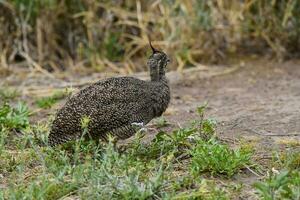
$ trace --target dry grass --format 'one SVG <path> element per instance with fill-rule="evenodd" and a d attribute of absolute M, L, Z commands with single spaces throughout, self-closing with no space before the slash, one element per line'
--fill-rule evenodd
<path fill-rule="evenodd" d="M 152 38 L 154 45 L 158 46 L 168 52 L 173 58 L 172 68 L 180 70 L 187 66 L 196 66 L 204 62 L 220 62 L 231 56 L 239 54 L 249 55 L 254 53 L 265 54 L 270 54 L 280 59 L 296 56 L 300 45 L 300 2 L 296 0 L 268 0 L 264 1 L 254 0 L 241 1 L 237 0 L 214 0 L 210 1 L 200 0 L 145 0 L 127 1 L 117 0 L 113 1 L 79 0 L 48 0 L 44 1 L 36 0 L 5 0 L 0 2 L 0 10 L 2 14 L 0 18 L 0 58 L 1 62 L 0 69 L 10 69 L 16 64 L 44 72 L 53 70 L 76 69 L 80 66 L 97 71 L 109 70 L 114 72 L 127 73 L 145 70 L 144 60 L 147 55 L 148 35 Z"/>

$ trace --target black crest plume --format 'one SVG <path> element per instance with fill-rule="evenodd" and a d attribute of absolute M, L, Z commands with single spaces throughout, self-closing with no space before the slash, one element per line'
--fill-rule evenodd
<path fill-rule="evenodd" d="M 149 44 L 152 50 L 153 54 L 160 51 L 158 51 L 158 50 L 153 47 L 151 41 L 149 37 Z"/>

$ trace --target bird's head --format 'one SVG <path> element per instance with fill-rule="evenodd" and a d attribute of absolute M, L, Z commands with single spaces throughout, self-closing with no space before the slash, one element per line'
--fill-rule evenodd
<path fill-rule="evenodd" d="M 163 52 L 158 50 L 153 47 L 150 40 L 149 39 L 149 43 L 152 50 L 152 54 L 149 58 L 147 63 L 151 71 L 152 70 L 156 69 L 161 72 L 164 71 L 167 65 L 170 61 L 170 60 L 166 53 Z"/>

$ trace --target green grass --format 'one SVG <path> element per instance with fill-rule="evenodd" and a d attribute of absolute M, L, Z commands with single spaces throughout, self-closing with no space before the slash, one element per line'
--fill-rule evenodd
<path fill-rule="evenodd" d="M 231 177 L 242 169 L 246 166 L 250 164 L 250 160 L 253 153 L 248 149 L 230 149 L 228 145 L 222 144 L 218 141 L 213 138 L 208 141 L 198 140 L 196 146 L 191 151 L 192 158 L 191 165 L 191 172 L 196 176 L 204 172 L 208 172 L 214 175 L 225 175 Z"/>
<path fill-rule="evenodd" d="M 46 150 L 35 153 L 42 167 L 42 171 L 37 173 L 28 183 L 25 181 L 17 182 L 15 186 L 6 190 L 5 194 L 8 199 L 18 198 L 22 196 L 29 199 L 33 197 L 37 199 L 41 198 L 50 199 L 60 198 L 70 193 L 76 193 L 80 198 L 87 199 L 128 199 L 136 197 L 138 199 L 145 199 L 155 195 L 160 195 L 163 173 L 163 166 L 157 163 L 153 163 L 146 165 L 138 159 L 134 159 L 132 156 L 118 153 L 114 148 L 112 143 L 105 145 L 101 150 L 93 144 L 84 144 L 84 149 L 77 149 L 81 152 L 74 152 L 80 155 L 78 160 L 64 151 L 60 150 L 44 149 Z M 149 172 L 149 175 L 144 174 Z"/>
<path fill-rule="evenodd" d="M 12 106 L 7 103 L 4 103 L 0 108 L 0 131 L 4 131 L 2 130 L 7 129 L 9 130 L 14 129 L 18 130 L 27 127 L 29 124 L 28 118 L 29 114 L 28 106 L 21 102 L 20 102 L 16 105 L 18 106 Z"/>
<path fill-rule="evenodd" d="M 254 185 L 257 190 L 261 199 L 265 200 L 294 199 L 300 199 L 300 174 L 299 170 L 293 170 L 291 171 L 285 170 L 282 171 L 278 173 L 276 173 L 270 172 L 270 173 L 267 178 L 263 182 L 259 182 Z"/>
<path fill-rule="evenodd" d="M 300 153 L 299 149 L 298 149 L 293 146 L 289 146 L 286 151 L 280 152 L 279 150 L 274 152 L 273 154 L 271 166 L 272 169 L 267 170 L 265 178 L 261 181 L 254 184 L 257 192 L 261 199 L 265 200 L 294 199 L 300 199 Z"/>
<path fill-rule="evenodd" d="M 243 184 L 232 182 L 224 185 L 223 181 L 232 181 L 241 174 L 245 173 L 244 168 L 253 169 L 254 162 L 252 158 L 255 152 L 251 149 L 244 145 L 236 144 L 233 148 L 219 140 L 215 131 L 217 124 L 216 120 L 204 117 L 205 106 L 199 107 L 198 116 L 189 126 L 168 132 L 160 131 L 151 142 L 143 143 L 143 135 L 148 132 L 138 132 L 131 142 L 115 146 L 113 138 L 109 137 L 109 142 L 96 144 L 96 141 L 87 141 L 83 139 L 53 148 L 47 146 L 47 137 L 50 125 L 48 121 L 41 121 L 34 123 L 29 122 L 29 108 L 23 103 L 15 105 L 11 102 L 2 105 L 0 115 L 1 122 L 0 139 L 0 177 L 0 185 L 5 185 L 0 193 L 0 199 L 63 199 L 67 197 L 85 199 L 202 199 L 206 200 L 223 199 L 231 199 L 243 191 Z M 272 174 L 265 179 L 253 186 L 262 200 L 273 196 L 277 198 L 297 198 L 299 194 L 299 172 L 294 164 L 297 156 L 291 153 L 284 159 L 277 159 L 274 163 L 283 168 L 288 167 L 290 171 L 282 172 L 282 175 Z M 89 118 L 83 116 L 81 123 L 83 134 L 88 134 Z M 16 136 L 15 131 L 19 132 Z"/>
<path fill-rule="evenodd" d="M 228 191 L 218 186 L 215 182 L 201 178 L 196 178 L 189 172 L 190 164 L 181 166 L 181 170 L 188 172 L 180 177 L 175 176 L 174 172 L 177 165 L 192 156 L 191 152 L 196 148 L 201 137 L 200 126 L 193 126 L 175 130 L 171 133 L 159 132 L 151 143 L 142 143 L 142 133 L 138 133 L 132 142 L 120 149 L 116 148 L 111 137 L 108 143 L 101 143 L 97 145 L 94 141 L 79 140 L 53 149 L 46 146 L 40 148 L 39 144 L 46 144 L 46 137 L 49 130 L 49 125 L 42 123 L 28 124 L 28 108 L 23 104 L 15 108 L 6 103 L 2 109 L 7 111 L 3 112 L 2 118 L 11 123 L 6 123 L 1 130 L 0 174 L 5 177 L 5 187 L 1 194 L 4 199 L 57 199 L 69 196 L 74 196 L 84 199 L 207 199 L 229 199 Z M 83 117 L 82 122 L 83 133 L 87 134 L 89 119 Z M 12 137 L 7 137 L 14 128 L 20 130 L 23 135 Z M 15 116 L 12 121 L 10 116 Z"/>
<path fill-rule="evenodd" d="M 63 90 L 60 90 L 55 92 L 50 96 L 41 98 L 36 100 L 36 102 L 37 106 L 41 108 L 46 109 L 50 108 L 60 100 L 64 99 L 65 98 L 71 94 L 71 91 L 67 89 Z"/>

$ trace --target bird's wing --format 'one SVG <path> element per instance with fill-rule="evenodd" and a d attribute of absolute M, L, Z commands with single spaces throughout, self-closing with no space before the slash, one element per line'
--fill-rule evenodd
<path fill-rule="evenodd" d="M 74 95 L 68 103 L 67 107 L 73 108 L 77 108 L 77 112 L 81 113 L 81 115 L 86 115 L 92 119 L 91 126 L 103 131 L 111 129 L 115 127 L 121 127 L 134 122 L 147 122 L 152 118 L 151 113 L 151 105 L 152 99 L 151 90 L 147 82 L 138 79 L 127 77 L 114 79 L 109 79 L 105 81 L 96 83 L 80 91 L 78 94 Z"/>

